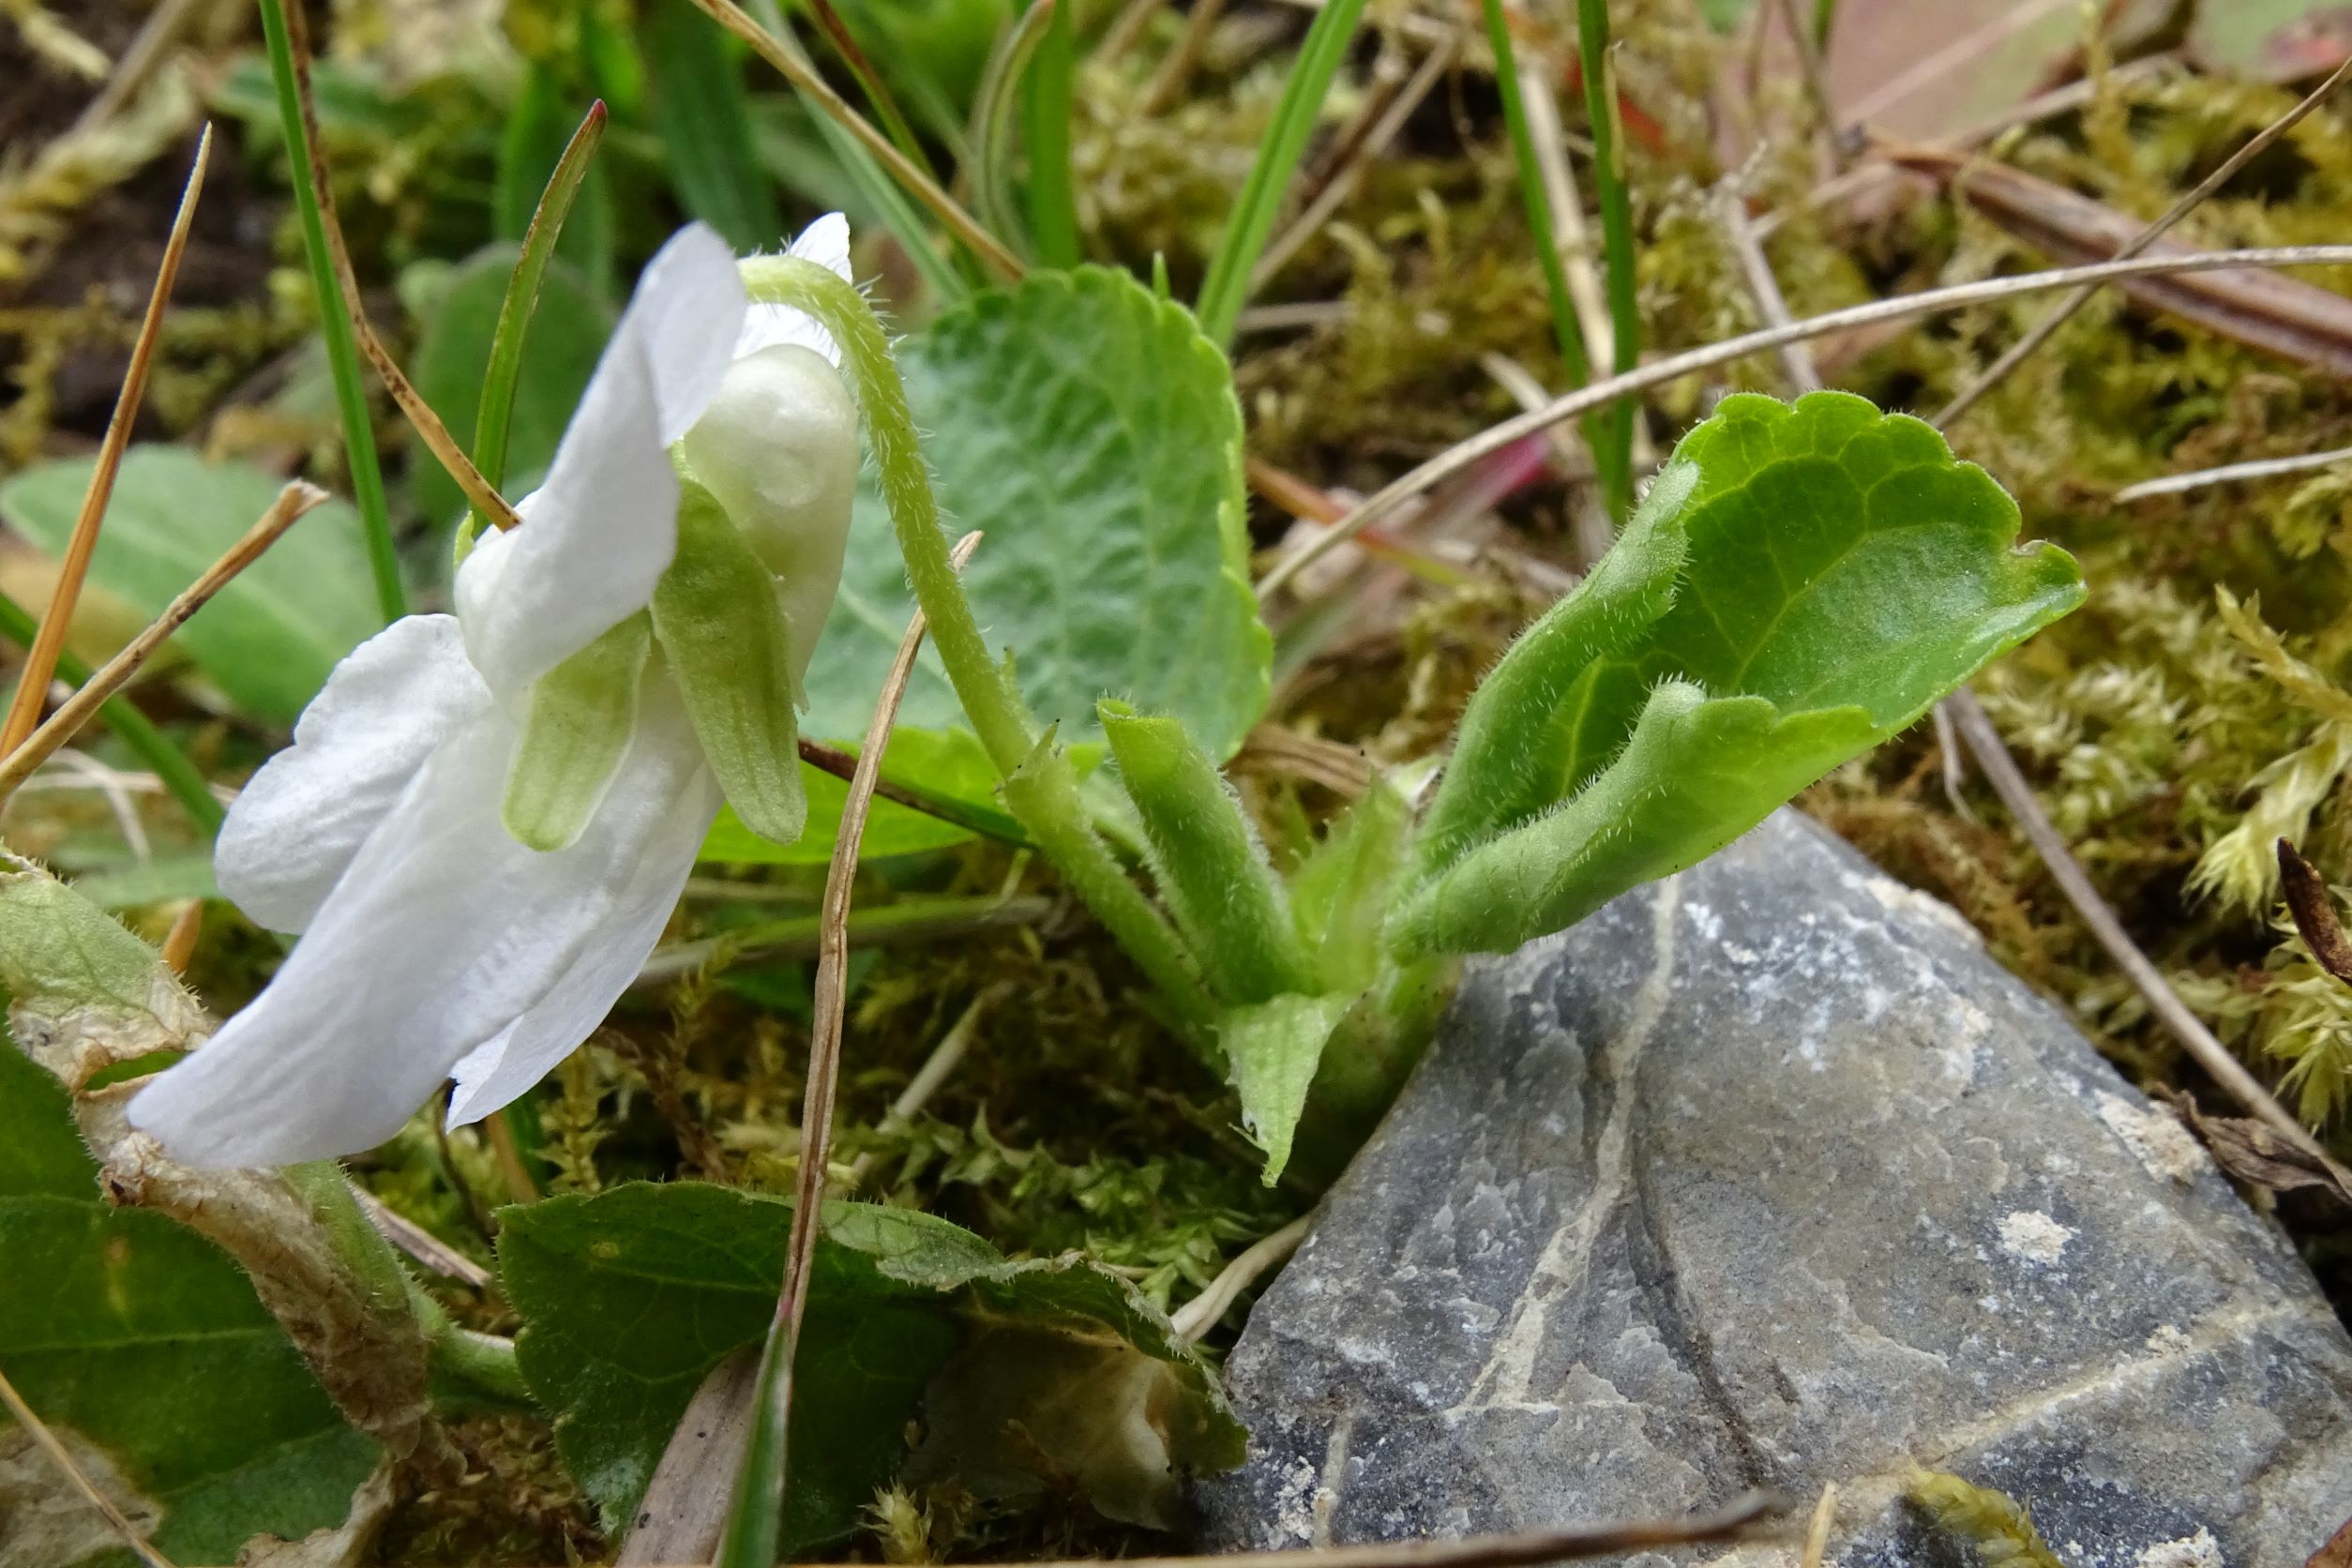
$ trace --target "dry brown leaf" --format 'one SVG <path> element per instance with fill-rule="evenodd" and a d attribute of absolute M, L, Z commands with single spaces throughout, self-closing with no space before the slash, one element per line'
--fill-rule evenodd
<path fill-rule="evenodd" d="M 2209 1151 L 2217 1165 L 2235 1180 L 2278 1193 L 2314 1188 L 2352 1208 L 2352 1173 L 2333 1161 L 2296 1147 L 2267 1123 L 2253 1119 L 2210 1116 L 2202 1111 L 2189 1094 L 2160 1086 L 2154 1092 Z"/>
<path fill-rule="evenodd" d="M 2269 269 L 2239 268 L 2212 272 L 2120 279 L 2114 285 L 2141 307 L 2171 312 L 2209 330 L 2336 376 L 2352 376 L 2352 299 Z M 1927 149 L 1901 147 L 1889 153 L 1895 164 L 1950 185 L 2005 230 L 2067 265 L 2110 260 L 2146 226 L 2140 219 L 2007 165 Z M 2161 240 L 2143 252 L 2153 256 L 2195 254 L 2194 247 Z"/>

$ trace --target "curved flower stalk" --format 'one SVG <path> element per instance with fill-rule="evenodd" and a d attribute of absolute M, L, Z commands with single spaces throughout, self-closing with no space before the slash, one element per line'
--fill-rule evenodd
<path fill-rule="evenodd" d="M 830 336 L 800 311 L 748 301 L 733 253 L 699 224 L 676 234 L 649 266 L 591 381 L 542 488 L 518 505 L 521 526 L 480 539 L 459 566 L 456 614 L 404 617 L 344 658 L 296 726 L 294 746 L 261 769 L 231 812 L 216 850 L 219 885 L 255 920 L 303 938 L 262 996 L 131 1102 L 129 1119 L 189 1165 L 278 1165 L 350 1153 L 389 1138 L 445 1078 L 456 1078 L 451 1122 L 478 1120 L 528 1090 L 597 1025 L 652 950 L 724 797 L 756 831 L 790 839 L 802 826 L 793 701 L 837 584 L 858 462 L 856 417 Z M 792 250 L 847 279 L 847 224 L 836 214 L 804 233 Z"/>

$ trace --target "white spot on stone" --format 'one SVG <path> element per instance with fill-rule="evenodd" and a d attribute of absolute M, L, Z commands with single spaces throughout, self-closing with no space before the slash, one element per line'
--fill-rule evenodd
<path fill-rule="evenodd" d="M 2137 1568 L 2224 1568 L 2224 1559 L 2210 1530 L 2201 1527 L 2193 1535 L 2155 1544 L 2142 1549 L 2135 1559 Z"/>
<path fill-rule="evenodd" d="M 1739 943 L 1727 942 L 1722 944 L 1722 952 L 1736 964 L 1743 966 L 1752 965 L 1759 961 L 1761 956 L 1753 949 Z"/>
<path fill-rule="evenodd" d="M 2185 1352 L 2192 1348 L 2192 1340 L 2180 1329 L 2171 1324 L 2163 1324 L 2151 1333 L 2145 1341 L 2145 1348 L 2154 1355 L 2169 1356 Z"/>
<path fill-rule="evenodd" d="M 1310 1542 L 1315 1534 L 1316 1515 L 1315 1502 L 1319 1482 L 1319 1470 L 1306 1457 L 1299 1456 L 1286 1469 L 1274 1500 L 1274 1521 L 1269 1549 L 1280 1549 L 1291 1541 Z"/>
<path fill-rule="evenodd" d="M 2177 1119 L 2159 1108 L 2137 1104 L 2120 1094 L 2102 1090 L 2096 1096 L 2099 1118 L 2124 1143 L 2150 1174 L 2186 1186 L 2208 1168 L 2209 1158 L 2195 1139 Z"/>
<path fill-rule="evenodd" d="M 2060 1262 L 2064 1247 L 2076 1232 L 2058 1223 L 2048 1214 L 2036 1211 L 2015 1211 L 2001 1218 L 1998 1228 L 2002 1248 L 2013 1256 L 2042 1266 L 2055 1266 Z"/>

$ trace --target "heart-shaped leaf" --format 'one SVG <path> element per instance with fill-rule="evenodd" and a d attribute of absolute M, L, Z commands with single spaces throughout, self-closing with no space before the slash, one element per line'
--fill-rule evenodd
<path fill-rule="evenodd" d="M 1272 647 L 1247 580 L 1242 475 L 1242 421 L 1225 359 L 1181 307 L 1157 299 L 1127 275 L 1093 267 L 1035 275 L 1013 289 L 980 294 L 897 346 L 898 363 L 950 528 L 986 535 L 964 577 L 982 626 L 1014 656 L 1023 695 L 1065 743 L 1100 740 L 1093 704 L 1106 694 L 1177 716 L 1206 751 L 1228 757 L 1266 704 Z M 837 741 L 861 734 L 913 606 L 887 515 L 871 490 L 860 495 L 839 596 L 808 676 L 808 733 Z M 933 730 L 959 725 L 962 716 L 941 667 L 927 650 L 901 707 L 901 723 Z"/>
<path fill-rule="evenodd" d="M 1043 1457 L 1094 1488 L 1098 1506 L 1133 1499 L 1138 1446 L 1157 1457 L 1156 1503 L 1171 1512 L 1181 1472 L 1238 1464 L 1244 1441 L 1205 1365 L 1127 1282 L 1078 1258 L 1011 1263 L 977 1236 L 921 1213 L 872 1204 L 828 1204 L 799 1349 L 790 1443 L 794 1459 L 781 1537 L 785 1550 L 803 1551 L 849 1534 L 881 1485 L 908 1463 L 907 1425 L 931 1388 L 988 1430 L 951 1434 L 942 1406 L 927 1409 L 927 1464 L 988 1485 L 946 1456 L 972 1442 L 1002 1455 L 1003 1421 L 1023 1418 L 1025 1399 L 1047 1401 L 1024 1425 L 1038 1439 L 1063 1420 L 1053 1370 L 1082 1352 L 1090 1376 L 1141 1383 L 1149 1398 L 1103 1406 L 1103 1420 L 1122 1428 L 1074 1432 Z M 765 1339 L 782 1276 L 792 1205 L 780 1199 L 700 1183 L 620 1186 L 592 1198 L 561 1198 L 505 1212 L 499 1257 L 508 1296 L 524 1319 L 517 1353 L 532 1391 L 555 1412 L 558 1444 L 573 1474 L 613 1521 L 631 1517 L 673 1428 L 701 1380 L 729 1353 Z M 1014 1331 L 1055 1344 L 1066 1354 L 1033 1359 L 1041 1382 L 1007 1381 L 972 1364 L 1005 1360 L 1001 1334 Z"/>

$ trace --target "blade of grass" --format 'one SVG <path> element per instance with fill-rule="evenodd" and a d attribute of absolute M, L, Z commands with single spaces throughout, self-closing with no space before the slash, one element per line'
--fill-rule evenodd
<path fill-rule="evenodd" d="M 483 477 L 434 412 L 408 380 L 369 324 L 330 188 L 312 82 L 313 60 L 298 10 L 288 38 L 297 108 L 305 131 L 304 143 L 309 158 L 309 185 L 332 279 L 353 338 L 424 445 L 470 500 L 502 529 L 514 527 L 520 520 L 511 507 Z"/>
<path fill-rule="evenodd" d="M 1397 511 L 1411 499 L 1522 438 L 1636 393 L 1789 343 L 1844 331 L 2024 295 L 2118 279 L 2257 267 L 2352 265 L 2352 244 L 2250 249 L 2141 257 L 1994 279 L 1873 301 L 1668 355 L 1555 399 L 1536 409 L 1495 424 L 1428 460 L 1362 502 L 1336 524 L 1282 558 L 1256 585 L 1261 600 L 1293 580 L 1300 571 L 1361 531 Z"/>
<path fill-rule="evenodd" d="M 522 235 L 520 249 L 496 320 L 477 414 L 473 450 L 474 467 L 493 490 L 504 484 L 513 408 L 526 335 L 549 262 L 554 254 L 565 222 L 588 175 L 607 121 L 606 105 L 599 99 L 593 103 L 560 157 Z M 471 540 L 490 518 L 483 509 L 470 503 L 460 539 Z"/>
<path fill-rule="evenodd" d="M 937 177 L 936 170 L 885 82 L 872 65 L 831 0 L 807 0 L 811 14 L 837 56 L 857 82 L 894 145 L 928 176 Z"/>
<path fill-rule="evenodd" d="M 988 63 L 975 98 L 971 137 L 975 155 L 971 168 L 972 190 L 980 217 L 1003 233 L 1016 233 L 1021 226 L 1012 197 L 1012 146 L 1022 80 L 1059 8 L 1054 0 L 1034 0 L 1000 39 Z"/>
<path fill-rule="evenodd" d="M 1033 252 L 1040 265 L 1055 268 L 1075 267 L 1082 259 L 1072 162 L 1071 124 L 1074 109 L 1074 33 L 1067 8 L 1056 5 L 1045 38 L 1023 82 L 1021 113 L 1028 166 L 1027 208 Z"/>
<path fill-rule="evenodd" d="M 731 0 L 691 0 L 698 7 L 751 46 L 821 113 L 855 137 L 892 177 L 938 217 L 950 232 L 1006 280 L 1018 279 L 1024 270 L 1019 261 L 934 180 L 912 163 L 822 79 L 805 56 L 769 33 Z"/>
<path fill-rule="evenodd" d="M 862 836 L 892 727 L 925 633 L 925 618 L 919 609 L 909 625 L 871 719 L 846 798 L 825 887 L 820 956 L 814 984 L 814 1013 L 795 1195 L 786 1268 L 776 1312 L 755 1380 L 752 1428 L 717 1558 L 718 1568 L 774 1568 L 791 1460 L 787 1441 L 793 1367 L 825 1193 L 832 1117 L 840 1062 L 848 959 L 847 920 Z M 958 571 L 980 539 L 977 533 L 965 535 L 950 559 Z"/>
<path fill-rule="evenodd" d="M 893 234 L 928 286 L 945 304 L 959 301 L 970 295 L 972 286 L 925 224 L 921 211 L 874 157 L 866 144 L 834 118 L 819 110 L 808 115 L 817 131 L 866 201 L 881 215 L 884 226 Z M 776 0 L 752 0 L 752 17 L 777 47 L 807 62 L 785 22 Z"/>
<path fill-rule="evenodd" d="M 688 213 L 710 223 L 741 253 L 778 243 L 782 221 L 773 190 L 752 155 L 749 111 L 741 69 L 722 38 L 703 23 L 686 0 L 656 0 L 641 9 L 637 32 L 647 78 L 649 113 L 664 146 L 673 186 Z"/>
<path fill-rule="evenodd" d="M 0 762 L 0 802 L 68 741 L 185 622 L 273 544 L 295 521 L 327 498 L 325 492 L 303 481 L 291 481 L 254 526 L 163 610 L 160 615 L 88 680 L 54 714 Z"/>
<path fill-rule="evenodd" d="M 1229 346 L 1258 259 L 1265 248 L 1328 91 L 1355 30 L 1365 0 L 1328 0 L 1308 28 L 1272 121 L 1231 212 L 1195 303 L 1195 312 L 1205 334 L 1221 347 Z"/>
<path fill-rule="evenodd" d="M 1634 239 L 1613 56 L 1610 50 L 1607 0 L 1577 0 L 1581 73 L 1593 148 L 1595 194 L 1603 233 L 1606 291 L 1612 323 L 1612 371 L 1621 377 L 1638 364 L 1639 323 L 1636 288 Z M 1598 433 L 1593 443 L 1596 464 L 1603 474 L 1630 473 L 1635 403 L 1618 399 L 1597 416 Z M 1621 527 L 1629 514 L 1630 487 L 1611 499 L 1612 512 Z"/>
<path fill-rule="evenodd" d="M 220 827 L 225 813 L 203 775 L 189 759 L 128 699 L 114 695 L 100 705 L 99 718 L 160 782 L 168 792 L 211 835 Z M 24 647 L 30 647 L 39 625 L 27 610 L 4 595 L 0 595 L 0 635 Z M 69 652 L 60 649 L 54 673 L 76 686 L 86 686 L 91 674 L 89 667 Z"/>
<path fill-rule="evenodd" d="M 83 587 L 130 432 L 143 399 L 164 311 L 175 281 L 209 160 L 212 132 L 208 124 L 203 130 L 158 270 L 144 314 L 47 609 L 28 651 L 16 694 L 0 727 L 0 756 L 21 745 L 35 728 Z"/>
<path fill-rule="evenodd" d="M 285 0 L 260 0 L 260 10 L 284 139 L 294 164 L 292 184 L 344 437 L 354 498 L 362 521 L 380 611 L 388 623 L 407 613 L 407 603 L 390 523 L 388 505 L 363 384 L 356 339 L 345 313 L 335 307 L 339 294 L 321 213 L 322 192 L 313 178 L 318 155 L 303 111 L 291 29 Z"/>
<path fill-rule="evenodd" d="M 1502 0 L 1481 0 L 1486 34 L 1496 63 L 1496 81 L 1513 149 L 1529 228 L 1539 255 L 1554 324 L 1555 336 L 1570 385 L 1582 385 L 1591 379 L 1590 358 L 1568 284 L 1564 264 L 1553 237 L 1556 230 L 1552 203 L 1544 186 L 1521 86 L 1515 49 Z"/>

